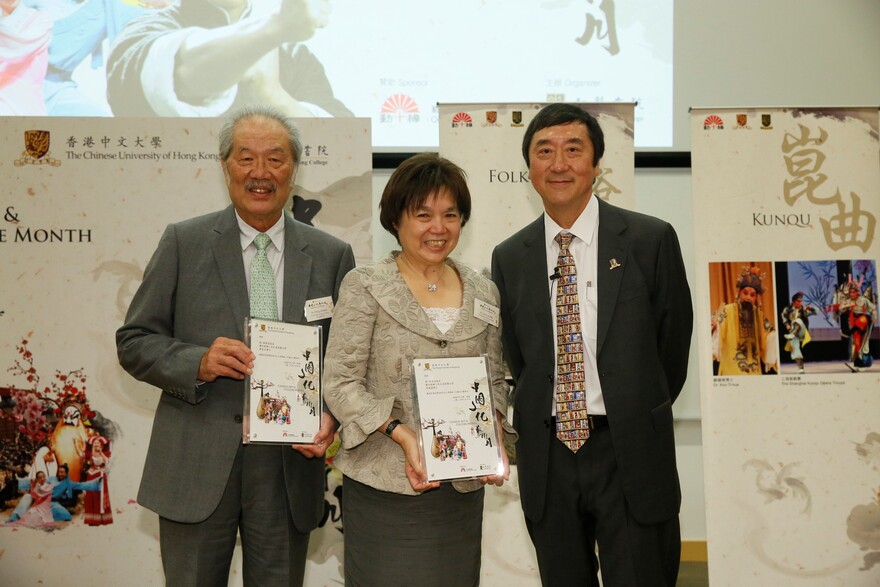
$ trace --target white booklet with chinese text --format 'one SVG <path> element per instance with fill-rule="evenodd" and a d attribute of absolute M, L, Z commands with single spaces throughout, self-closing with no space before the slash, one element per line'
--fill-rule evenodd
<path fill-rule="evenodd" d="M 246 321 L 245 341 L 256 356 L 252 374 L 245 378 L 245 390 L 243 432 L 243 443 L 311 443 L 320 428 L 322 412 L 321 378 L 322 362 L 322 327 L 251 318 Z"/>
<path fill-rule="evenodd" d="M 479 477 L 500 474 L 503 470 L 494 404 L 491 391 L 487 355 L 476 357 L 413 359 L 411 363 L 414 406 L 414 426 L 418 436 L 429 482 Z"/>

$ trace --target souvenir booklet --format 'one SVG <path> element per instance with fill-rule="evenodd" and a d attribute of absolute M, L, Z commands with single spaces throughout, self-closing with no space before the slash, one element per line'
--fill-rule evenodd
<path fill-rule="evenodd" d="M 478 477 L 499 474 L 503 469 L 494 404 L 491 391 L 487 355 L 477 357 L 413 359 L 411 363 L 414 406 L 414 422 L 429 482 Z"/>
<path fill-rule="evenodd" d="M 252 374 L 245 378 L 243 433 L 243 443 L 310 443 L 320 428 L 322 413 L 321 375 L 322 365 L 321 348 L 322 330 L 320 326 L 312 326 L 252 318 L 245 322 L 245 342 L 256 356 Z"/>

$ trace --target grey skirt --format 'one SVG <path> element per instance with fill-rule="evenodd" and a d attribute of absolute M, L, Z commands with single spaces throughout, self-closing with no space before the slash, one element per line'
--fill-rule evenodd
<path fill-rule="evenodd" d="M 449 482 L 417 496 L 408 496 L 378 490 L 344 476 L 343 490 L 344 569 L 346 587 L 370 587 L 396 585 L 418 585 L 422 587 L 478 586 L 480 577 L 481 540 L 484 488 L 468 493 L 458 493 Z"/>

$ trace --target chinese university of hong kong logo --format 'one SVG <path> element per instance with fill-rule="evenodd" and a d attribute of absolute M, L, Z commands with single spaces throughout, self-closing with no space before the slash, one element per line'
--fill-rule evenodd
<path fill-rule="evenodd" d="M 62 163 L 58 159 L 54 159 L 49 155 L 50 137 L 50 132 L 43 130 L 29 130 L 24 133 L 25 150 L 22 154 L 22 158 L 14 161 L 14 165 L 18 167 L 29 164 L 37 165 L 46 164 L 57 167 Z"/>
<path fill-rule="evenodd" d="M 720 130 L 724 128 L 723 121 L 719 116 L 715 115 L 709 115 L 704 121 L 704 130 Z"/>
<path fill-rule="evenodd" d="M 452 119 L 452 128 L 468 127 L 472 127 L 473 123 L 472 117 L 467 113 L 463 112 L 459 112 L 454 115 Z"/>
<path fill-rule="evenodd" d="M 523 126 L 522 117 L 522 111 L 512 111 L 512 118 L 511 127 L 519 127 Z"/>

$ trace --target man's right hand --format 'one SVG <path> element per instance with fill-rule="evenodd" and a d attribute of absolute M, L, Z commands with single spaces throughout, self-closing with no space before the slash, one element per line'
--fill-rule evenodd
<path fill-rule="evenodd" d="M 252 352 L 243 342 L 228 338 L 218 337 L 211 345 L 201 359 L 198 374 L 199 381 L 212 382 L 219 377 L 227 377 L 240 380 L 252 372 L 255 356 Z"/>

